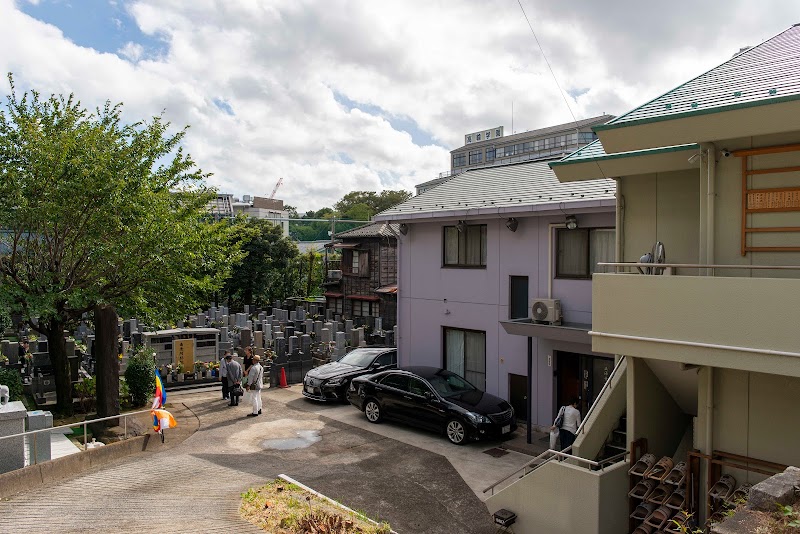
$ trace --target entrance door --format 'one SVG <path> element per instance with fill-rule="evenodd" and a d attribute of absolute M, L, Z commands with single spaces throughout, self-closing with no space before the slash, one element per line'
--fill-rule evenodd
<path fill-rule="evenodd" d="M 527 421 L 528 408 L 527 385 L 528 376 L 513 374 L 509 374 L 509 401 L 513 408 L 518 420 Z"/>
<path fill-rule="evenodd" d="M 587 413 L 588 409 L 593 403 L 613 370 L 614 362 L 613 358 L 608 358 L 564 352 L 557 352 L 557 405 L 554 410 L 558 410 L 560 406 L 566 405 L 572 398 L 577 396 L 579 400 L 578 408 L 583 416 Z"/>

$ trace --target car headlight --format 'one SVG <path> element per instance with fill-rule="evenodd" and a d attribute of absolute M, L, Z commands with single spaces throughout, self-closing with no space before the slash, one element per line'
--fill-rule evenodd
<path fill-rule="evenodd" d="M 338 386 L 342 384 L 345 380 L 346 379 L 340 378 L 333 378 L 325 382 L 325 385 L 332 386 Z"/>
<path fill-rule="evenodd" d="M 482 423 L 489 423 L 490 421 L 486 416 L 472 412 L 467 412 L 466 415 L 472 422 L 477 424 Z"/>

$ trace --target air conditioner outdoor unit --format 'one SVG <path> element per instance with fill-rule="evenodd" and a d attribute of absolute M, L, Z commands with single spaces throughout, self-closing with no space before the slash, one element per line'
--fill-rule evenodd
<path fill-rule="evenodd" d="M 534 322 L 539 323 L 547 323 L 557 325 L 561 325 L 561 307 L 559 299 L 537 299 L 533 301 L 531 312 L 531 317 Z"/>
<path fill-rule="evenodd" d="M 341 280 L 342 278 L 342 271 L 340 270 L 328 270 L 328 278 L 332 280 Z"/>

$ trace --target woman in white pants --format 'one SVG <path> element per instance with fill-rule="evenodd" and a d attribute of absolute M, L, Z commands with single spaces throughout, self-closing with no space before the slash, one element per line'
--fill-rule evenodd
<path fill-rule="evenodd" d="M 250 367 L 248 375 L 248 386 L 253 408 L 252 414 L 248 414 L 248 417 L 253 417 L 261 414 L 262 408 L 261 390 L 263 389 L 263 368 L 260 363 L 260 356 L 256 354 L 253 358 L 253 365 Z"/>

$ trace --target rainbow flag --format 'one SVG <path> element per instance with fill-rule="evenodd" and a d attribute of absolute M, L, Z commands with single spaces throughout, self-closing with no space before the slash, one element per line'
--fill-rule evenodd
<path fill-rule="evenodd" d="M 165 388 L 163 386 L 158 369 L 155 369 L 155 393 L 153 402 L 151 410 L 156 410 L 163 407 L 165 405 L 167 397 Z"/>

